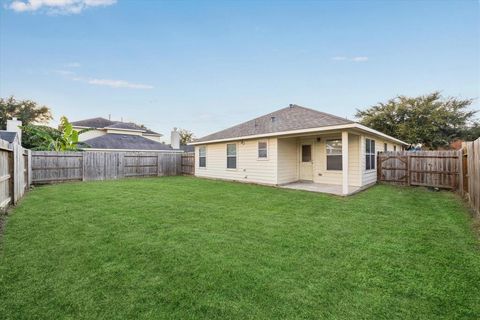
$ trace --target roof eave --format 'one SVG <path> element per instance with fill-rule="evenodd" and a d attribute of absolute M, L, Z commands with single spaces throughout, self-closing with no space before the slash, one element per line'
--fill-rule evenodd
<path fill-rule="evenodd" d="M 232 141 L 241 140 L 260 138 L 279 136 L 285 135 L 307 133 L 327 131 L 333 130 L 346 129 L 357 129 L 381 136 L 387 139 L 404 145 L 408 145 L 408 143 L 385 134 L 378 131 L 357 123 L 348 123 L 350 124 L 328 126 L 286 131 L 270 133 L 244 136 L 221 139 L 210 140 L 204 141 L 198 141 L 189 143 L 186 145 L 198 145 L 216 143 Z"/>

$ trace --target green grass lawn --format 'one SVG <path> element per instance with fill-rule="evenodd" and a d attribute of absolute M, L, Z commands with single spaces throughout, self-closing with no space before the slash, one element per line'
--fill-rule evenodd
<path fill-rule="evenodd" d="M 376 186 L 362 193 L 347 198 L 244 184 L 204 180 L 187 177 L 163 178 L 65 184 L 41 187 L 31 191 L 9 217 L 0 246 L 0 319 L 149 319 L 158 318 L 181 319 L 319 319 L 478 319 L 480 314 L 480 247 L 464 205 L 453 193 L 432 192 L 422 189 Z"/>

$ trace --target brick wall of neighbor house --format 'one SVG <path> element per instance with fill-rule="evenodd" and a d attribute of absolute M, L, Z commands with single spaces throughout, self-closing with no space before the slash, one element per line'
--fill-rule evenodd
<path fill-rule="evenodd" d="M 277 138 L 271 138 L 267 139 L 260 139 L 244 140 L 244 142 L 238 141 L 231 142 L 237 145 L 237 169 L 227 169 L 227 153 L 226 149 L 227 143 L 206 144 L 206 168 L 200 168 L 198 159 L 199 155 L 199 146 L 195 146 L 195 175 L 201 177 L 230 180 L 234 180 L 242 182 L 248 182 L 275 185 L 277 180 Z M 266 160 L 258 158 L 258 141 L 268 141 L 268 157 Z"/>

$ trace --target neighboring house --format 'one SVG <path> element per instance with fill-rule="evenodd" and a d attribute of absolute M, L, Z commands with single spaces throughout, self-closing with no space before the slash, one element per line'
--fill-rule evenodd
<path fill-rule="evenodd" d="M 339 185 L 340 193 L 345 195 L 376 182 L 377 177 L 376 166 L 376 152 L 381 151 L 400 151 L 407 143 L 347 119 L 296 105 L 290 106 L 224 130 L 209 135 L 194 141 L 196 159 L 195 176 L 274 185 L 283 185 L 299 181 L 305 181 L 329 185 Z"/>
<path fill-rule="evenodd" d="M 22 122 L 18 120 L 14 117 L 13 119 L 7 120 L 7 125 L 6 130 L 0 130 L 0 139 L 7 141 L 10 145 L 15 144 L 21 144 L 21 140 L 22 134 L 21 128 Z"/>
<path fill-rule="evenodd" d="M 71 122 L 75 130 L 92 129 L 79 135 L 79 140 L 87 145 L 83 148 L 92 151 L 120 151 L 125 150 L 134 151 L 175 151 L 184 152 L 180 148 L 179 139 L 179 135 L 175 128 L 172 132 L 172 145 L 165 144 L 160 141 L 162 135 L 153 131 L 135 124 L 127 122 L 112 121 L 104 118 L 98 117 L 79 121 Z"/>

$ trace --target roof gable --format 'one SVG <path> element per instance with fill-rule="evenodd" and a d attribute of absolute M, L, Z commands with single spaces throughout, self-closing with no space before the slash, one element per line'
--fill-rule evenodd
<path fill-rule="evenodd" d="M 355 122 L 337 116 L 296 105 L 290 105 L 290 106 L 237 125 L 215 133 L 208 135 L 197 140 L 194 142 L 200 142 L 249 136 L 305 129 L 338 125 L 350 124 Z"/>

